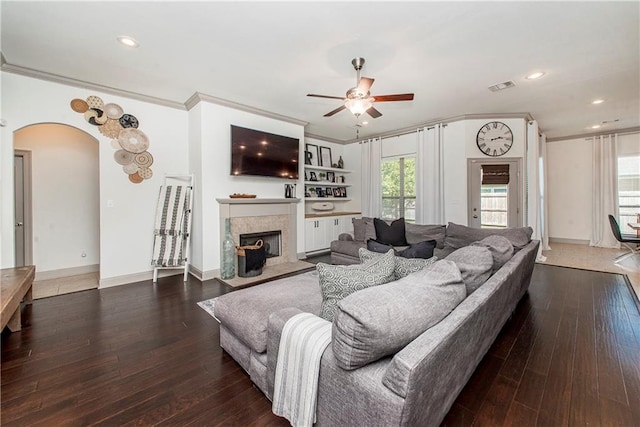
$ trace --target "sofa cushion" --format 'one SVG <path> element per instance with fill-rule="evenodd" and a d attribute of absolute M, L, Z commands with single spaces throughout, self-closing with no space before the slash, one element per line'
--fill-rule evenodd
<path fill-rule="evenodd" d="M 370 251 L 380 253 L 385 253 L 389 250 L 394 250 L 396 256 L 407 258 L 418 258 L 427 259 L 432 257 L 436 246 L 436 240 L 431 240 L 409 245 L 403 249 L 397 249 L 390 245 L 385 244 L 373 239 L 369 239 L 367 242 L 367 249 Z"/>
<path fill-rule="evenodd" d="M 375 227 L 373 223 L 373 218 L 367 217 L 362 217 L 360 218 L 353 218 L 352 222 L 354 229 L 354 240 L 361 242 L 364 242 L 369 239 L 376 239 L 375 231 Z"/>
<path fill-rule="evenodd" d="M 395 353 L 445 317 L 465 298 L 466 290 L 459 270 L 452 261 L 441 260 L 426 268 L 393 282 L 360 291 L 349 296 L 339 303 L 332 331 L 333 336 L 332 347 L 337 364 L 344 369 L 353 370 L 391 354 Z"/>
<path fill-rule="evenodd" d="M 505 237 L 496 235 L 492 235 L 471 244 L 471 246 L 483 246 L 489 249 L 493 258 L 493 271 L 495 272 L 505 264 L 514 254 L 514 248 L 510 241 Z"/>
<path fill-rule="evenodd" d="M 271 313 L 284 307 L 295 307 L 303 311 L 316 314 L 320 312 L 322 300 L 318 285 L 318 274 L 315 270 L 295 276 L 295 280 L 288 278 L 279 279 L 261 285 L 235 291 L 222 295 L 216 299 L 214 310 L 215 317 L 235 336 L 257 353 L 266 351 L 268 318 Z"/>
<path fill-rule="evenodd" d="M 366 247 L 365 243 L 361 241 L 351 241 L 339 240 L 335 240 L 331 242 L 330 247 L 331 252 L 343 254 L 351 256 L 357 258 L 359 257 L 358 252 L 360 248 Z"/>
<path fill-rule="evenodd" d="M 333 265 L 322 263 L 318 263 L 316 267 L 319 274 L 319 280 L 322 296 L 322 304 L 320 316 L 329 321 L 333 321 L 338 302 L 345 297 L 355 292 L 365 288 L 386 283 L 394 279 L 395 258 L 394 253 L 391 249 L 385 254 L 379 256 L 363 264 L 345 265 Z"/>
<path fill-rule="evenodd" d="M 405 228 L 406 240 L 408 244 L 415 244 L 423 241 L 432 240 L 436 240 L 437 244 L 437 248 L 443 249 L 446 233 L 446 225 L 423 225 L 419 224 L 405 223 Z"/>
<path fill-rule="evenodd" d="M 405 233 L 405 222 L 403 217 L 389 223 L 379 218 L 374 218 L 374 223 L 376 236 L 376 240 L 381 243 L 396 246 L 405 246 L 407 245 Z"/>
<path fill-rule="evenodd" d="M 415 244 L 411 244 L 408 248 L 396 252 L 398 256 L 405 258 L 415 258 L 428 259 L 432 257 L 434 253 L 434 250 L 437 244 L 436 240 L 429 240 L 421 242 Z"/>
<path fill-rule="evenodd" d="M 492 274 L 494 261 L 490 251 L 486 246 L 467 246 L 456 250 L 446 257 L 446 260 L 453 261 L 459 269 L 466 287 L 467 295 L 469 295 L 484 283 Z"/>
<path fill-rule="evenodd" d="M 476 241 L 481 240 L 491 235 L 499 235 L 508 239 L 517 251 L 528 244 L 531 239 L 533 231 L 531 227 L 510 228 L 502 229 L 484 229 L 469 227 L 449 222 L 446 230 L 445 247 L 453 249 L 458 249 L 467 246 Z"/>
<path fill-rule="evenodd" d="M 412 259 L 395 256 L 394 278 L 397 279 L 402 278 L 412 273 L 420 270 L 436 262 L 439 259 L 435 256 L 428 259 Z M 359 257 L 362 263 L 378 258 L 381 254 L 363 248 L 359 250 Z"/>

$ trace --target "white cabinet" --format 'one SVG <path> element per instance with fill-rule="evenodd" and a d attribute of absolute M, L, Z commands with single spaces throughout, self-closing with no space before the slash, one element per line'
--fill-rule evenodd
<path fill-rule="evenodd" d="M 356 216 L 345 215 L 341 216 L 307 218 L 305 221 L 305 252 L 314 252 L 329 249 L 331 242 L 338 239 L 338 236 L 342 233 L 352 233 L 352 219 Z"/>

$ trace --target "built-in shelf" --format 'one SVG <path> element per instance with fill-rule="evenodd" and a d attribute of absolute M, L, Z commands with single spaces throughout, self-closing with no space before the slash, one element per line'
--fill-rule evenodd
<path fill-rule="evenodd" d="M 304 168 L 310 170 L 325 171 L 329 171 L 339 173 L 350 173 L 353 171 L 339 168 L 337 168 L 320 166 L 306 165 L 305 164 Z"/>
<path fill-rule="evenodd" d="M 338 197 L 306 197 L 305 200 L 308 201 L 348 201 L 352 200 L 350 198 Z"/>
<path fill-rule="evenodd" d="M 314 186 L 319 187 L 317 186 L 326 187 L 348 187 L 352 185 L 350 184 L 342 183 L 338 183 L 327 181 L 305 181 L 304 184 L 308 186 Z"/>

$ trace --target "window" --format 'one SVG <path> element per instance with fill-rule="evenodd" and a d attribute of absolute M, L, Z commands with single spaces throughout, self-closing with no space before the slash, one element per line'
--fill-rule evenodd
<path fill-rule="evenodd" d="M 636 234 L 628 225 L 628 223 L 632 223 L 639 222 L 640 208 L 640 155 L 636 155 L 622 156 L 618 158 L 618 186 L 619 208 L 619 222 L 622 234 Z"/>
<path fill-rule="evenodd" d="M 506 228 L 508 223 L 508 184 L 485 184 L 481 186 L 481 228 Z"/>
<path fill-rule="evenodd" d="M 401 157 L 393 158 L 383 159 L 382 166 L 382 204 L 383 202 L 382 215 L 382 219 L 396 219 L 402 217 L 408 222 L 415 222 L 416 188 L 415 184 L 416 180 L 415 170 L 416 162 L 415 157 Z"/>

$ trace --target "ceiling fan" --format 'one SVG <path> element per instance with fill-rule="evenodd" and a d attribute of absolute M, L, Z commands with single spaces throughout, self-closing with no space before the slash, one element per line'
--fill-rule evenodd
<path fill-rule="evenodd" d="M 344 100 L 344 104 L 324 115 L 324 117 L 329 117 L 345 109 L 349 110 L 357 117 L 366 112 L 373 118 L 377 118 L 383 115 L 377 109 L 372 106 L 374 102 L 410 101 L 414 99 L 414 93 L 371 96 L 370 89 L 375 79 L 360 76 L 360 72 L 365 62 L 365 58 L 357 57 L 352 60 L 352 64 L 356 71 L 356 87 L 349 89 L 346 93 L 346 97 L 342 97 L 313 94 L 306 94 L 310 97 L 313 97 Z"/>

